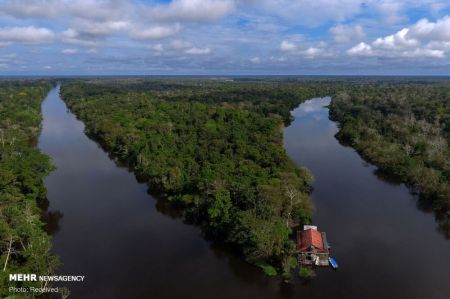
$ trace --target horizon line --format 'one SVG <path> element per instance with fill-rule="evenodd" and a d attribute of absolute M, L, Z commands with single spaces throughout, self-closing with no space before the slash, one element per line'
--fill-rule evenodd
<path fill-rule="evenodd" d="M 259 74 L 72 74 L 68 75 L 56 74 L 31 74 L 27 75 L 23 74 L 6 75 L 0 74 L 0 78 L 6 78 L 17 77 L 21 78 L 32 77 L 103 77 L 450 77 L 450 74 L 438 74 L 434 75 L 424 74 L 419 75 L 419 74 L 363 74 L 315 74 Z"/>

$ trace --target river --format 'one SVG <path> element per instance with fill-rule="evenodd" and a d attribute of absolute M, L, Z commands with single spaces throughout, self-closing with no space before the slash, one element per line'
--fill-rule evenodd
<path fill-rule="evenodd" d="M 316 178 L 313 195 L 317 210 L 313 220 L 327 235 L 333 247 L 332 251 L 340 266 L 340 270 L 323 269 L 317 270 L 317 277 L 307 283 L 296 280 L 291 284 L 285 284 L 278 278 L 270 278 L 232 254 L 206 240 L 198 227 L 184 223 L 176 210 L 149 195 L 147 185 L 138 182 L 128 169 L 115 163 L 102 148 L 84 134 L 84 126 L 67 108 L 59 96 L 59 87 L 55 87 L 42 103 L 43 125 L 38 147 L 50 157 L 57 168 L 45 181 L 51 211 L 58 211 L 63 214 L 53 232 L 53 252 L 59 256 L 63 264 L 59 273 L 67 275 L 86 275 L 85 281 L 62 284 L 71 290 L 71 298 L 348 298 L 450 298 L 450 242 L 436 232 L 433 217 L 417 210 L 415 200 L 404 186 L 388 183 L 374 175 L 375 168 L 366 164 L 352 149 L 341 146 L 334 137 L 337 130 L 335 123 L 328 121 L 327 98 L 308 101 L 292 112 L 297 118 L 285 131 L 285 146 L 290 156 L 298 163 L 311 169 Z"/>

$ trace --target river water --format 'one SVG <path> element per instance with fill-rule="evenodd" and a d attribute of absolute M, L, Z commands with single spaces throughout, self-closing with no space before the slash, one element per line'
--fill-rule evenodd
<path fill-rule="evenodd" d="M 417 210 L 415 200 L 404 186 L 388 183 L 374 175 L 374 167 L 366 165 L 352 149 L 341 146 L 334 138 L 337 128 L 327 117 L 329 111 L 323 107 L 330 99 L 325 98 L 306 102 L 293 112 L 297 119 L 285 131 L 285 146 L 290 156 L 298 163 L 311 169 L 316 178 L 313 195 L 317 210 L 313 220 L 327 235 L 333 247 L 332 251 L 340 266 L 340 270 L 320 269 L 312 281 L 302 282 L 297 279 L 291 284 L 282 283 L 279 278 L 269 278 L 228 251 L 213 245 L 203 237 L 199 228 L 183 222 L 176 210 L 149 195 L 147 186 L 137 181 L 132 173 L 117 164 L 93 141 L 84 134 L 84 126 L 67 108 L 59 96 L 59 86 L 51 91 L 43 103 L 43 126 L 38 147 L 51 157 L 57 168 L 44 182 L 48 190 L 49 210 L 62 213 L 57 226 L 53 228 L 53 252 L 59 255 L 63 264 L 59 273 L 66 275 L 86 275 L 84 282 L 62 284 L 71 290 L 71 298 L 322 298 L 450 298 L 450 243 L 436 232 L 433 217 Z"/>

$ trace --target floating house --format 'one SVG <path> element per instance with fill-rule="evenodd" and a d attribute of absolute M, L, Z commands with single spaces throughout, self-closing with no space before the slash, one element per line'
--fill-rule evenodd
<path fill-rule="evenodd" d="M 325 233 L 318 231 L 317 226 L 305 225 L 302 230 L 297 231 L 297 249 L 299 262 L 304 265 L 329 266 L 329 250 L 330 246 L 328 244 Z"/>

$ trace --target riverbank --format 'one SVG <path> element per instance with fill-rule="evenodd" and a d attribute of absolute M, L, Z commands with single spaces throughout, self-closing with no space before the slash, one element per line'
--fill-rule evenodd
<path fill-rule="evenodd" d="M 141 178 L 145 178 L 152 190 L 159 191 L 169 200 L 183 207 L 185 216 L 201 226 L 207 235 L 215 240 L 234 245 L 250 263 L 259 265 L 270 273 L 280 271 L 287 279 L 296 265 L 294 256 L 295 246 L 290 237 L 294 228 L 309 221 L 312 206 L 308 198 L 310 174 L 304 169 L 298 169 L 281 148 L 282 135 L 279 129 L 282 122 L 280 116 L 267 116 L 239 106 L 220 103 L 187 102 L 175 99 L 154 99 L 151 94 L 135 93 L 126 85 L 122 86 L 123 90 L 90 82 L 65 84 L 62 89 L 62 95 L 69 107 L 86 125 L 86 132 L 98 139 L 107 151 L 126 164 Z"/>
<path fill-rule="evenodd" d="M 45 181 L 51 210 L 58 210 L 63 214 L 53 238 L 53 252 L 61 257 L 63 263 L 59 275 L 82 275 L 86 277 L 83 283 L 65 283 L 75 298 L 109 298 L 138 297 L 172 298 L 176 297 L 225 299 L 237 297 L 291 299 L 300 297 L 331 298 L 337 295 L 347 298 L 380 298 L 394 296 L 398 298 L 444 298 L 449 291 L 446 279 L 450 265 L 448 254 L 450 244 L 434 230 L 434 218 L 417 210 L 415 199 L 404 186 L 383 181 L 374 174 L 376 168 L 363 161 L 353 149 L 340 145 L 334 137 L 338 130 L 336 124 L 328 119 L 328 99 L 308 101 L 292 112 L 296 119 L 284 131 L 284 145 L 289 156 L 299 165 L 305 165 L 316 174 L 312 196 L 317 207 L 313 220 L 324 231 L 340 266 L 339 270 L 317 269 L 315 279 L 305 282 L 294 276 L 290 285 L 278 278 L 269 277 L 222 248 L 206 240 L 198 227 L 185 224 L 181 214 L 165 201 L 154 200 L 148 193 L 148 185 L 137 182 L 133 174 L 126 168 L 120 167 L 93 141 L 86 137 L 84 124 L 77 120 L 54 91 L 47 98 L 43 105 L 44 123 L 38 147 L 51 157 L 57 168 Z M 423 256 L 440 256 L 439 264 L 431 263 Z M 427 247 L 416 246 L 420 242 L 425 242 Z M 227 288 L 223 288 L 223 281 L 227 281 Z"/>
<path fill-rule="evenodd" d="M 378 166 L 383 173 L 393 176 L 407 184 L 412 193 L 419 194 L 418 205 L 425 210 L 434 210 L 440 231 L 450 239 L 450 186 L 449 179 L 450 169 L 448 147 L 449 140 L 447 114 L 450 115 L 450 110 L 447 87 L 439 85 L 425 87 L 412 85 L 381 88 L 375 91 L 367 88 L 363 91 L 359 90 L 338 93 L 331 103 L 331 118 L 340 123 L 340 129 L 336 136 L 342 143 L 352 146 L 368 161 Z M 401 100 L 409 96 L 408 101 Z M 376 92 L 378 96 L 370 96 Z M 422 109 L 426 104 L 427 110 Z"/>
<path fill-rule="evenodd" d="M 327 233 L 327 239 L 331 246 L 332 254 L 339 263 L 339 271 L 316 270 L 316 275 L 308 289 L 301 292 L 301 296 L 314 296 L 318 298 L 333 298 L 337 296 L 345 298 L 432 298 L 445 299 L 450 290 L 445 278 L 450 274 L 450 242 L 435 229 L 436 225 L 433 215 L 417 208 L 417 196 L 411 194 L 405 185 L 377 175 L 377 167 L 368 163 L 352 148 L 341 144 L 335 137 L 339 129 L 336 122 L 330 121 L 328 107 L 332 98 L 318 98 L 302 104 L 292 112 L 296 119 L 285 131 L 285 147 L 289 155 L 297 164 L 307 166 L 315 176 L 312 198 L 317 208 L 312 221 Z M 438 257 L 439 263 L 430 262 L 426 256 Z M 425 248 L 419 244 L 428 244 Z"/>
<path fill-rule="evenodd" d="M 253 298 L 282 298 L 281 293 L 292 292 L 293 285 L 286 285 L 277 277 L 269 277 L 260 270 L 244 261 L 229 250 L 206 239 L 198 226 L 186 225 L 178 210 L 166 201 L 156 200 L 149 195 L 147 185 L 137 181 L 133 173 L 111 160 L 106 152 L 84 134 L 85 125 L 74 116 L 59 97 L 57 89 L 52 91 L 43 104 L 44 121 L 38 147 L 51 157 L 57 168 L 45 181 L 51 210 L 58 210 L 63 215 L 53 237 L 53 252 L 61 257 L 62 263 L 59 275 L 82 275 L 87 278 L 81 283 L 57 283 L 57 287 L 69 287 L 72 296 L 79 298 L 121 298 L 128 297 L 139 298 L 151 296 L 158 298 L 176 298 L 182 296 L 192 298 L 231 298 L 237 296 Z M 218 294 L 217 290 L 222 288 L 225 280 L 228 286 Z"/>
<path fill-rule="evenodd" d="M 43 283 L 32 281 L 20 282 L 11 280 L 10 274 L 23 273 L 36 273 L 42 275 L 47 275 L 55 272 L 59 262 L 57 256 L 50 253 L 51 248 L 50 237 L 44 230 L 44 224 L 41 220 L 42 211 L 39 207 L 46 201 L 47 191 L 42 180 L 54 170 L 49 158 L 36 148 L 36 141 L 39 134 L 41 123 L 41 103 L 52 85 L 49 80 L 10 80 L 0 82 L 0 207 L 1 265 L 2 269 L 0 273 L 0 297 L 6 297 L 13 294 L 14 288 L 21 287 L 42 287 Z"/>

